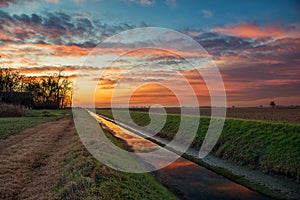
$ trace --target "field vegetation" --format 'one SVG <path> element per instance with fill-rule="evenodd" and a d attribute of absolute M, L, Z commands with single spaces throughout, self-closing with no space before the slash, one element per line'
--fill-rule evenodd
<path fill-rule="evenodd" d="M 32 127 L 43 123 L 56 120 L 63 117 L 64 115 L 69 113 L 70 115 L 71 111 L 69 110 L 27 110 L 23 112 L 22 113 L 22 117 L 15 117 L 17 113 L 12 113 L 14 117 L 0 117 L 0 139 L 4 139 L 9 136 L 13 134 L 15 134 L 21 131 L 26 128 Z M 17 105 L 15 109 L 17 109 L 19 113 L 19 110 L 20 109 Z M 9 105 L 9 106 L 14 107 L 13 105 Z"/>

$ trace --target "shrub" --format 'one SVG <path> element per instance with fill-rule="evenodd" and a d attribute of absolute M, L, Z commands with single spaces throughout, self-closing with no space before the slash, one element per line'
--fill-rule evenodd
<path fill-rule="evenodd" d="M 26 110 L 23 106 L 15 105 L 10 104 L 0 103 L 0 117 L 20 117 L 25 116 L 26 112 Z"/>

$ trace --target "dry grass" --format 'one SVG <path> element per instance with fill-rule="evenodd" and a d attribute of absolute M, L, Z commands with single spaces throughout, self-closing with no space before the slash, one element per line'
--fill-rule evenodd
<path fill-rule="evenodd" d="M 0 140 L 0 151 L 2 152 L 0 155 L 0 199 L 53 199 L 51 196 L 51 190 L 55 185 L 60 175 L 60 164 L 63 160 L 65 155 L 70 149 L 74 135 L 74 128 L 71 117 L 61 119 L 58 121 L 42 124 L 25 130 L 4 140 Z"/>
<path fill-rule="evenodd" d="M 15 105 L 10 104 L 0 103 L 0 117 L 20 117 L 25 116 L 26 112 L 26 110 L 23 106 Z"/>

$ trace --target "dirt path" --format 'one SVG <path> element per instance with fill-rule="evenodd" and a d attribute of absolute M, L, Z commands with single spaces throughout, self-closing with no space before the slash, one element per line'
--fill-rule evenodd
<path fill-rule="evenodd" d="M 65 155 L 71 147 L 72 139 L 74 135 L 74 127 L 72 118 L 69 115 L 57 121 L 50 122 L 26 129 L 18 134 L 10 136 L 10 137 L 4 140 L 0 140 L 0 199 L 51 199 L 51 191 L 59 177 L 60 165 Z"/>

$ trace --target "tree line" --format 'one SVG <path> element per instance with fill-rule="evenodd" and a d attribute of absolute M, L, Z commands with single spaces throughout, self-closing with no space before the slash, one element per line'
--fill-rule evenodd
<path fill-rule="evenodd" d="M 72 82 L 62 75 L 62 71 L 57 72 L 50 75 L 46 77 L 31 77 L 20 74 L 20 72 L 10 68 L 0 68 L 0 102 L 4 103 L 8 103 L 16 105 L 22 105 L 28 108 L 43 109 L 53 109 L 64 108 L 70 106 L 71 102 L 72 94 Z"/>

